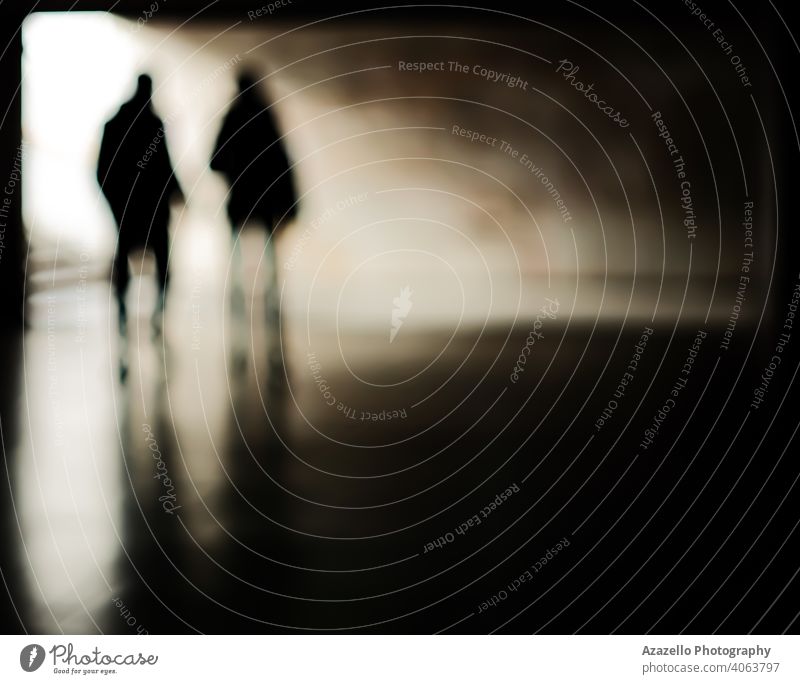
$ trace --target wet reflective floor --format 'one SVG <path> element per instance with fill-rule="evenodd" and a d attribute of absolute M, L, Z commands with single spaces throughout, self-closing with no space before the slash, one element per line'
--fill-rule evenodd
<path fill-rule="evenodd" d="M 327 326 L 280 309 L 280 290 L 268 298 L 248 290 L 243 311 L 230 311 L 225 293 L 175 285 L 162 334 L 153 333 L 147 312 L 154 293 L 147 277 L 137 279 L 131 296 L 141 307 L 130 323 L 127 345 L 120 342 L 108 284 L 89 278 L 76 301 L 75 280 L 44 287 L 31 296 L 29 330 L 3 339 L 2 437 L 5 456 L 0 500 L 3 535 L 0 566 L 8 593 L 0 612 L 2 631 L 63 633 L 357 631 L 380 632 L 576 632 L 782 631 L 793 623 L 797 596 L 791 513 L 798 467 L 790 455 L 796 422 L 787 392 L 796 364 L 770 386 L 771 409 L 747 410 L 764 362 L 753 332 L 738 329 L 740 343 L 724 355 L 719 351 L 720 327 L 635 320 L 598 323 L 572 319 L 546 300 L 515 322 L 451 328 L 433 321 L 413 326 L 413 308 L 390 343 L 389 316 L 377 326 Z"/>

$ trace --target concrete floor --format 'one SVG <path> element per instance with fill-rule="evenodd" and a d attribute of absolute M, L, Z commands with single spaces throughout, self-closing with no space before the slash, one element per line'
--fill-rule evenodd
<path fill-rule="evenodd" d="M 93 633 L 358 630 L 386 632 L 505 631 L 746 631 L 758 621 L 758 630 L 783 631 L 794 617 L 786 597 L 796 593 L 787 541 L 794 537 L 783 509 L 769 522 L 776 505 L 791 489 L 797 467 L 785 459 L 786 425 L 774 429 L 757 451 L 761 415 L 731 422 L 745 413 L 750 372 L 735 382 L 752 332 L 742 328 L 735 350 L 723 357 L 709 334 L 684 391 L 648 450 L 639 445 L 674 384 L 698 327 L 658 325 L 629 389 L 602 430 L 596 429 L 646 324 L 607 319 L 596 325 L 561 313 L 536 325 L 532 311 L 512 326 L 493 319 L 485 326 L 449 327 L 449 317 L 415 326 L 413 307 L 394 341 L 389 343 L 390 305 L 383 320 L 334 325 L 288 307 L 278 315 L 279 288 L 266 299 L 254 264 L 259 238 L 250 236 L 245 253 L 246 310 L 237 318 L 222 291 L 178 278 L 169 297 L 163 335 L 154 336 L 147 316 L 155 294 L 149 275 L 136 279 L 130 295 L 134 313 L 125 345 L 117 334 L 114 303 L 105 280 L 60 272 L 30 297 L 28 331 L 3 338 L 6 378 L 1 392 L 5 457 L 0 500 L 3 537 L 0 565 L 9 595 L 0 614 L 3 632 Z M 510 377 L 531 329 L 542 331 L 516 383 Z M 767 570 L 754 560 L 776 553 Z M 119 377 L 122 358 L 128 367 L 124 383 Z M 742 596 L 736 607 L 722 596 Z M 775 403 L 786 389 L 775 384 Z"/>

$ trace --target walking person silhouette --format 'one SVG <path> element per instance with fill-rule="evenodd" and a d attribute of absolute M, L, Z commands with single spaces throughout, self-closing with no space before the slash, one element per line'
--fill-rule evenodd
<path fill-rule="evenodd" d="M 183 194 L 174 173 L 165 141 L 164 124 L 152 108 L 152 79 L 143 73 L 138 78 L 137 87 L 134 94 L 105 125 L 98 159 L 97 178 L 118 226 L 118 238 L 112 273 L 112 278 L 119 307 L 120 332 L 124 335 L 126 331 L 127 315 L 125 297 L 130 277 L 128 259 L 130 252 L 137 248 L 148 248 L 154 253 L 157 269 L 159 296 L 152 320 L 154 332 L 160 331 L 160 317 L 163 313 L 168 277 L 170 199 L 183 199 Z"/>
<path fill-rule="evenodd" d="M 233 234 L 233 257 L 237 271 L 241 270 L 238 233 L 249 220 L 261 223 L 267 232 L 266 248 L 271 266 L 273 285 L 275 281 L 275 260 L 271 234 L 296 215 L 296 196 L 289 162 L 269 106 L 258 92 L 258 83 L 252 74 L 242 73 L 238 80 L 239 92 L 226 115 L 213 152 L 210 168 L 224 175 L 229 185 L 227 211 Z M 238 272 L 233 294 L 233 304 L 235 308 L 243 307 L 243 295 Z"/>

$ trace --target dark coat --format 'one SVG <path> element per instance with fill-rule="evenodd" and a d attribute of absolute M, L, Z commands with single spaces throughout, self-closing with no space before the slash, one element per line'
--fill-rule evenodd
<path fill-rule="evenodd" d="M 135 97 L 120 107 L 118 113 L 105 124 L 98 161 L 97 178 L 117 222 L 121 247 L 143 246 L 146 242 L 151 244 L 166 236 L 169 219 L 169 201 L 173 196 L 182 194 L 173 170 L 166 144 L 163 124 L 147 101 Z"/>
<path fill-rule="evenodd" d="M 232 228 L 242 225 L 248 219 L 262 220 L 268 230 L 273 230 L 278 222 L 284 222 L 296 214 L 296 197 L 288 160 L 270 111 L 252 89 L 239 94 L 226 116 L 216 143 L 210 169 L 223 173 L 231 187 L 227 209 Z"/>

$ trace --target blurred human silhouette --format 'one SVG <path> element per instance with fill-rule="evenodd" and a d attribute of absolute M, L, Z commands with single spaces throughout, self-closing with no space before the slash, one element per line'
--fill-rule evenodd
<path fill-rule="evenodd" d="M 239 262 L 238 231 L 250 221 L 262 223 L 269 236 L 296 214 L 296 197 L 289 162 L 269 106 L 258 92 L 258 84 L 253 75 L 245 72 L 240 75 L 238 82 L 239 92 L 226 115 L 215 146 L 210 166 L 225 176 L 230 188 L 227 211 L 234 235 L 234 259 Z M 269 238 L 267 248 L 273 268 L 275 255 Z M 234 304 L 240 295 L 239 282 L 234 285 Z"/>
<path fill-rule="evenodd" d="M 143 247 L 153 251 L 156 260 L 159 292 L 158 302 L 152 319 L 155 332 L 161 328 L 159 318 L 163 313 L 164 301 L 169 278 L 168 267 L 169 243 L 169 203 L 172 198 L 182 199 L 183 195 L 173 170 L 166 144 L 163 123 L 152 108 L 152 79 L 144 74 L 138 77 L 136 92 L 105 125 L 98 160 L 97 177 L 118 226 L 118 238 L 112 276 L 119 307 L 120 330 L 124 333 L 126 329 L 126 313 L 125 296 L 130 277 L 128 259 L 132 250 Z"/>

